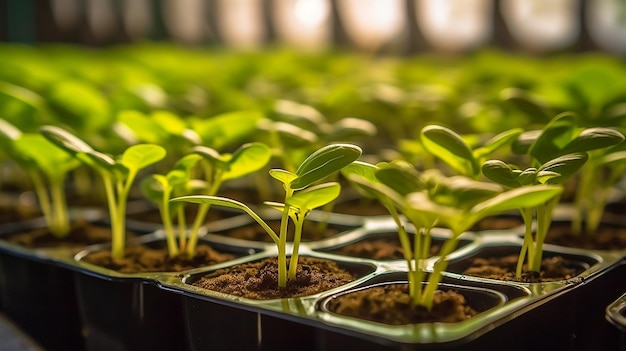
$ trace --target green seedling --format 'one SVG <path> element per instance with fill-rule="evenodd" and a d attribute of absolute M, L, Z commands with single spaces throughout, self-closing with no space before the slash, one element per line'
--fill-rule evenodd
<path fill-rule="evenodd" d="M 522 206 L 533 206 L 557 195 L 563 190 L 558 187 L 549 185 L 538 185 L 522 187 L 504 192 L 496 184 L 476 181 L 463 176 L 445 177 L 436 171 L 428 171 L 420 173 L 405 164 L 394 162 L 390 164 L 384 163 L 374 166 L 366 164 L 359 164 L 347 170 L 346 175 L 354 183 L 370 196 L 374 197 L 387 207 L 398 225 L 398 233 L 408 270 L 409 292 L 414 305 L 423 306 L 428 309 L 432 309 L 434 296 L 448 263 L 447 258 L 456 248 L 461 235 L 481 219 Z M 431 272 L 427 273 L 427 260 L 431 244 L 431 230 L 437 225 L 442 225 L 449 228 L 453 234 L 443 243 Z M 415 228 L 416 232 L 412 246 L 403 223 L 397 213 L 402 213 Z"/>
<path fill-rule="evenodd" d="M 421 141 L 423 146 L 426 150 L 440 159 L 460 174 L 476 179 L 480 174 L 482 162 L 495 152 L 511 144 L 523 131 L 522 129 L 511 129 L 503 132 L 495 136 L 486 142 L 483 146 L 472 148 L 464 138 L 452 130 L 443 126 L 433 125 L 428 125 L 423 128 L 421 132 Z"/>
<path fill-rule="evenodd" d="M 533 160 L 531 166 L 536 167 L 562 155 L 585 152 L 588 156 L 588 160 L 580 170 L 579 184 L 576 194 L 575 203 L 577 210 L 572 223 L 572 230 L 576 235 L 582 232 L 582 223 L 585 222 L 585 232 L 590 235 L 598 228 L 604 209 L 609 191 L 621 177 L 626 159 L 624 136 L 621 132 L 613 128 L 596 127 L 588 128 L 578 127 L 578 116 L 572 113 L 562 113 L 557 116 L 541 130 L 534 130 L 523 133 L 512 145 L 514 152 L 518 154 L 528 154 Z"/>
<path fill-rule="evenodd" d="M 301 163 L 294 173 L 283 169 L 271 169 L 269 173 L 271 177 L 279 181 L 283 186 L 285 193 L 284 203 L 266 202 L 269 206 L 282 211 L 280 230 L 278 234 L 257 214 L 248 206 L 238 201 L 224 197 L 201 195 L 195 195 L 176 198 L 171 200 L 175 202 L 181 201 L 204 204 L 218 205 L 242 210 L 251 216 L 255 221 L 261 225 L 277 246 L 278 255 L 279 287 L 286 287 L 288 280 L 295 278 L 298 258 L 298 252 L 305 218 L 311 210 L 324 205 L 338 197 L 341 189 L 339 183 L 331 182 L 316 185 L 316 183 L 345 167 L 357 159 L 361 154 L 361 148 L 351 144 L 331 144 L 315 151 Z M 290 264 L 287 265 L 287 234 L 288 224 L 290 219 L 295 223 L 295 229 Z"/>
<path fill-rule="evenodd" d="M 245 144 L 236 149 L 233 153 L 225 153 L 221 154 L 214 149 L 204 146 L 197 146 L 192 148 L 191 152 L 201 157 L 200 163 L 204 177 L 203 181 L 205 184 L 203 194 L 212 196 L 218 193 L 223 183 L 229 180 L 240 178 L 258 171 L 267 165 L 271 157 L 271 152 L 269 147 L 263 143 L 255 142 Z M 200 204 L 198 211 L 190 232 L 190 240 L 194 242 L 196 241 L 202 225 L 206 222 L 206 218 L 210 205 L 208 204 Z"/>
<path fill-rule="evenodd" d="M 582 167 L 588 158 L 586 153 L 573 153 L 557 157 L 542 164 L 537 168 L 531 167 L 524 169 L 511 165 L 499 160 L 488 160 L 482 165 L 483 174 L 493 181 L 510 188 L 520 188 L 538 184 L 548 184 L 557 185 L 562 189 L 562 184 Z M 543 203 L 530 207 L 523 207 L 517 208 L 520 212 L 525 224 L 524 242 L 520 253 L 516 270 L 516 277 L 521 277 L 523 263 L 527 262 L 529 271 L 540 272 L 543 253 L 543 245 L 552 221 L 553 210 L 560 200 L 560 194 Z M 534 218 L 536 218 L 537 226 L 535 234 L 532 227 Z"/>
<path fill-rule="evenodd" d="M 119 157 L 115 158 L 95 150 L 88 144 L 76 136 L 61 128 L 47 125 L 41 127 L 41 132 L 46 138 L 98 173 L 104 184 L 111 224 L 112 236 L 112 256 L 115 260 L 124 258 L 126 231 L 126 207 L 129 193 L 133 183 L 139 171 L 163 159 L 167 152 L 162 146 L 151 144 L 141 144 L 130 146 Z"/>
<path fill-rule="evenodd" d="M 70 231 L 70 221 L 64 186 L 68 174 L 80 165 L 78 161 L 57 147 L 41 135 L 32 133 L 23 133 L 5 120 L 0 120 L 0 138 L 8 153 L 28 174 L 31 178 L 38 201 L 51 233 L 60 238 L 67 236 Z"/>
<path fill-rule="evenodd" d="M 176 162 L 170 171 L 166 175 L 154 174 L 146 178 L 141 181 L 141 190 L 145 197 L 158 205 L 164 228 L 170 257 L 175 257 L 184 252 L 190 258 L 194 254 L 198 238 L 197 235 L 191 236 L 187 241 L 186 224 L 186 218 L 182 204 L 169 203 L 169 200 L 174 196 L 180 196 L 187 195 L 193 192 L 194 185 L 191 179 L 191 169 L 201 160 L 201 156 L 196 154 L 191 154 L 185 156 Z M 175 217 L 178 225 L 178 237 L 176 236 L 173 224 L 173 216 Z M 205 188 L 205 184 L 201 184 L 200 187 Z"/>

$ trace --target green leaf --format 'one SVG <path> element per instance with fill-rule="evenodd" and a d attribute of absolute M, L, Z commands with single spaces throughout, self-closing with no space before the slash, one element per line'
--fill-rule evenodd
<path fill-rule="evenodd" d="M 275 112 L 288 118 L 295 123 L 304 122 L 307 127 L 318 126 L 327 122 L 325 117 L 317 110 L 314 107 L 307 105 L 288 100 L 277 100 L 274 108 Z"/>
<path fill-rule="evenodd" d="M 107 173 L 113 173 L 114 169 L 117 164 L 111 157 L 107 155 L 94 150 L 87 153 L 80 153 L 76 154 L 77 158 L 84 163 L 94 168 Z M 126 167 L 122 167 L 125 169 L 125 173 L 127 173 Z"/>
<path fill-rule="evenodd" d="M 376 173 L 376 179 L 390 188 L 402 195 L 405 196 L 410 193 L 425 189 L 426 185 L 422 181 L 416 170 L 397 167 L 380 168 Z"/>
<path fill-rule="evenodd" d="M 271 169 L 269 172 L 270 176 L 284 184 L 286 188 L 288 187 L 293 180 L 297 178 L 297 175 L 288 171 L 280 169 Z"/>
<path fill-rule="evenodd" d="M 524 185 L 530 185 L 537 184 L 538 180 L 537 178 L 538 176 L 538 171 L 536 168 L 532 167 L 519 172 L 518 176 L 519 184 Z"/>
<path fill-rule="evenodd" d="M 481 159 L 490 155 L 501 148 L 513 142 L 517 137 L 523 133 L 523 130 L 520 128 L 516 128 L 508 130 L 497 135 L 492 138 L 482 147 L 475 149 L 473 153 L 475 159 Z"/>
<path fill-rule="evenodd" d="M 561 184 L 569 178 L 583 166 L 588 159 L 588 155 L 585 153 L 573 153 L 558 157 L 543 164 L 538 170 L 538 174 L 545 172 L 550 172 L 559 174 L 560 176 L 556 177 L 550 176 L 546 183 L 551 184 Z"/>
<path fill-rule="evenodd" d="M 439 204 L 453 207 L 464 210 L 469 208 L 477 203 L 493 196 L 501 192 L 502 188 L 498 185 L 486 182 L 476 181 L 464 176 L 456 176 L 452 177 L 442 177 L 436 186 L 430 192 L 430 196 L 433 201 Z"/>
<path fill-rule="evenodd" d="M 20 130 L 10 123 L 3 119 L 0 119 L 0 148 L 10 151 L 12 147 L 13 141 L 17 139 L 23 134 Z"/>
<path fill-rule="evenodd" d="M 43 135 L 48 139 L 58 146 L 72 154 L 83 153 L 88 153 L 95 150 L 92 147 L 78 137 L 63 129 L 55 126 L 47 125 L 43 125 L 40 130 Z"/>
<path fill-rule="evenodd" d="M 361 154 L 362 150 L 358 146 L 350 144 L 332 144 L 324 147 L 316 151 L 304 160 L 297 169 L 295 173 L 298 177 L 291 182 L 292 189 L 296 190 L 304 188 L 328 176 L 346 166 L 356 160 Z"/>
<path fill-rule="evenodd" d="M 562 150 L 563 154 L 578 152 L 585 152 L 604 148 L 617 145 L 623 142 L 625 138 L 621 132 L 610 128 L 588 128 L 584 130 Z"/>
<path fill-rule="evenodd" d="M 78 130 L 89 131 L 98 131 L 110 126 L 114 123 L 114 117 L 112 113 L 108 102 L 100 91 L 94 86 L 85 81 L 71 80 L 68 80 L 59 82 L 51 88 L 50 94 L 48 96 L 48 102 L 50 106 L 57 114 L 60 120 Z"/>
<path fill-rule="evenodd" d="M 515 106 L 533 120 L 540 121 L 548 121 L 550 118 L 549 112 L 550 110 L 548 104 L 544 101 L 540 97 L 529 92 L 518 88 L 506 88 L 500 94 L 501 98 Z"/>
<path fill-rule="evenodd" d="M 244 110 L 240 111 L 235 111 L 213 116 L 207 119 L 197 119 L 191 126 L 201 138 L 204 145 L 210 145 L 218 150 L 246 139 L 257 130 L 257 123 L 264 118 L 262 112 L 251 110 Z"/>
<path fill-rule="evenodd" d="M 551 185 L 534 185 L 530 186 L 525 186 L 506 191 L 495 196 L 474 206 L 470 211 L 479 219 L 486 216 L 493 215 L 508 211 L 529 208 L 534 208 L 547 202 L 562 193 L 563 189 L 561 186 Z"/>
<path fill-rule="evenodd" d="M 341 189 L 340 183 L 330 182 L 311 187 L 295 194 L 287 200 L 287 204 L 303 211 L 311 210 L 327 204 L 334 200 L 339 196 Z"/>
<path fill-rule="evenodd" d="M 167 132 L 162 128 L 162 124 L 160 124 L 148 116 L 138 111 L 132 110 L 126 110 L 118 113 L 117 119 L 121 123 L 125 125 L 134 133 L 136 138 L 142 142 L 149 143 L 163 143 L 168 137 Z"/>
<path fill-rule="evenodd" d="M 283 143 L 289 146 L 308 145 L 318 142 L 318 138 L 317 134 L 308 130 L 287 122 L 278 122 L 266 119 L 259 122 L 259 129 L 277 133 L 279 134 Z"/>
<path fill-rule="evenodd" d="M 567 112 L 558 115 L 544 128 L 541 134 L 529 149 L 529 154 L 541 163 L 544 163 L 563 154 L 562 150 L 569 142 L 575 138 L 577 132 L 576 129 L 576 124 L 577 118 L 575 114 Z"/>
<path fill-rule="evenodd" d="M 177 161 L 171 169 L 184 171 L 185 173 L 189 173 L 194 166 L 198 163 L 198 161 L 202 159 L 201 155 L 195 154 L 189 154 L 184 156 Z"/>
<path fill-rule="evenodd" d="M 511 167 L 504 162 L 500 160 L 488 160 L 483 164 L 482 168 L 482 172 L 485 177 L 499 184 L 504 185 L 508 187 L 515 188 L 520 186 L 518 176 Z"/>
<path fill-rule="evenodd" d="M 224 170 L 228 169 L 228 162 L 223 159 L 224 157 L 216 150 L 207 146 L 197 145 L 192 148 L 190 151 L 200 156 L 207 161 L 214 167 Z"/>
<path fill-rule="evenodd" d="M 348 165 L 341 169 L 342 174 L 347 177 L 352 174 L 360 176 L 367 179 L 371 181 L 377 181 L 375 173 L 379 168 L 375 165 L 365 162 L 357 160 Z"/>
<path fill-rule="evenodd" d="M 332 124 L 331 129 L 326 135 L 326 140 L 334 141 L 347 140 L 352 140 L 359 137 L 372 137 L 376 135 L 377 131 L 375 124 L 366 120 L 357 118 L 344 118 Z"/>
<path fill-rule="evenodd" d="M 423 128 L 421 132 L 421 139 L 425 149 L 437 157 L 462 174 L 470 176 L 474 176 L 478 174 L 479 170 L 479 166 L 470 147 L 465 142 L 457 133 L 446 127 L 434 125 L 430 125 Z"/>
<path fill-rule="evenodd" d="M 511 149 L 514 154 L 521 155 L 529 154 L 528 153 L 531 147 L 540 136 L 543 130 L 532 130 L 524 132 L 518 136 L 518 138 L 513 141 L 511 145 Z"/>
<path fill-rule="evenodd" d="M 242 145 L 233 153 L 232 157 L 229 161 L 227 170 L 223 175 L 223 180 L 234 179 L 257 171 L 265 166 L 271 158 L 271 150 L 266 144 L 256 142 Z"/>
<path fill-rule="evenodd" d="M 57 147 L 51 142 L 40 134 L 22 134 L 19 138 L 15 140 L 13 144 L 15 152 L 21 158 L 27 161 L 31 166 L 40 170 L 50 179 L 62 179 L 66 173 L 80 165 L 78 160 L 66 152 Z"/>
<path fill-rule="evenodd" d="M 149 200 L 159 205 L 162 201 L 163 193 L 164 189 L 168 186 L 168 180 L 163 176 L 158 174 L 154 174 L 147 177 L 143 179 L 140 183 L 140 187 L 143 195 Z"/>
<path fill-rule="evenodd" d="M 616 163 L 620 163 L 626 161 L 626 151 L 620 151 L 618 152 L 614 152 L 606 155 L 600 160 L 600 164 L 608 165 Z"/>
<path fill-rule="evenodd" d="M 161 146 L 153 144 L 140 144 L 131 146 L 124 151 L 120 163 L 132 171 L 138 171 L 163 159 L 166 155 L 166 150 Z"/>

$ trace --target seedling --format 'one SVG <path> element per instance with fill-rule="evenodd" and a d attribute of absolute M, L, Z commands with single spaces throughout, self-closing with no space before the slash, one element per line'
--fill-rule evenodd
<path fill-rule="evenodd" d="M 128 147 L 121 156 L 115 158 L 97 151 L 78 137 L 59 127 L 46 125 L 41 127 L 41 133 L 49 140 L 97 172 L 100 176 L 104 184 L 111 224 L 112 236 L 112 256 L 115 260 L 124 258 L 126 228 L 125 224 L 127 199 L 133 183 L 139 171 L 163 159 L 167 153 L 163 147 L 152 144 L 139 144 Z"/>
<path fill-rule="evenodd" d="M 324 205 L 338 197 L 341 189 L 339 183 L 331 182 L 314 185 L 319 181 L 338 171 L 356 160 L 361 154 L 361 149 L 357 146 L 350 144 L 331 144 L 315 151 L 303 161 L 293 173 L 283 169 L 271 169 L 269 173 L 271 177 L 279 181 L 283 186 L 285 193 L 284 203 L 264 202 L 268 205 L 282 211 L 280 230 L 278 234 L 257 214 L 248 206 L 238 201 L 224 197 L 201 195 L 195 195 L 176 198 L 171 200 L 175 202 L 181 201 L 204 204 L 210 204 L 228 207 L 242 210 L 251 216 L 255 221 L 261 225 L 277 246 L 278 255 L 279 287 L 286 287 L 288 280 L 295 278 L 298 258 L 298 252 L 305 218 L 311 210 Z M 287 229 L 290 218 L 295 223 L 295 229 L 290 262 L 288 268 L 287 261 Z"/>
<path fill-rule="evenodd" d="M 495 182 L 511 188 L 520 188 L 535 184 L 549 184 L 558 185 L 561 189 L 563 183 L 583 166 L 588 157 L 586 153 L 573 153 L 557 157 L 544 163 L 537 168 L 531 167 L 523 170 L 516 166 L 510 165 L 498 160 L 490 160 L 485 162 L 482 168 L 485 176 Z M 560 193 L 554 197 L 532 207 L 518 207 L 525 224 L 524 242 L 519 257 L 516 269 L 516 277 L 521 277 L 523 262 L 527 262 L 529 271 L 540 272 L 543 253 L 543 245 L 551 224 L 554 207 L 559 203 Z M 533 235 L 533 220 L 536 216 L 537 224 L 536 231 Z"/>
<path fill-rule="evenodd" d="M 141 188 L 142 192 L 146 198 L 157 204 L 161 215 L 167 242 L 170 257 L 175 257 L 179 255 L 183 252 L 192 257 L 196 247 L 197 237 L 191 237 L 187 243 L 186 228 L 186 218 L 182 204 L 172 204 L 168 202 L 172 196 L 179 196 L 188 194 L 192 191 L 191 170 L 202 157 L 195 154 L 184 156 L 184 157 L 177 161 L 172 168 L 166 175 L 154 174 L 146 178 L 141 181 Z M 172 215 L 174 215 L 178 224 L 178 238 L 176 237 L 173 225 Z"/>
<path fill-rule="evenodd" d="M 577 127 L 577 115 L 570 113 L 562 113 L 557 116 L 541 130 L 536 130 L 525 132 L 512 144 L 514 152 L 518 154 L 528 154 L 532 159 L 531 167 L 535 167 L 563 155 L 577 153 L 587 153 L 589 160 L 582 166 L 575 201 L 577 211 L 572 222 L 572 229 L 575 234 L 581 234 L 583 219 L 586 224 L 585 232 L 591 235 L 598 228 L 607 199 L 608 191 L 620 178 L 626 156 L 624 149 L 624 134 L 612 128 L 595 127 L 591 128 Z"/>
<path fill-rule="evenodd" d="M 460 236 L 482 218 L 523 206 L 533 206 L 559 194 L 562 189 L 556 186 L 544 185 L 528 186 L 502 192 L 500 187 L 492 183 L 475 181 L 463 176 L 445 177 L 433 170 L 420 173 L 405 164 L 394 162 L 390 164 L 384 163 L 375 166 L 363 163 L 350 166 L 344 173 L 347 177 L 367 194 L 378 199 L 382 204 L 386 206 L 398 224 L 398 232 L 408 271 L 409 291 L 413 304 L 432 309 L 434 296 L 448 263 L 447 258 L 456 249 Z M 430 251 L 431 241 L 431 229 L 437 225 L 442 225 L 451 229 L 452 235 L 443 244 L 431 272 L 427 274 L 426 260 Z M 412 247 L 404 225 L 397 213 L 401 212 L 416 229 Z"/>
<path fill-rule="evenodd" d="M 190 151 L 201 157 L 201 165 L 203 172 L 205 185 L 202 194 L 213 196 L 217 194 L 225 181 L 240 178 L 258 171 L 268 163 L 271 157 L 271 152 L 269 147 L 262 143 L 257 142 L 245 144 L 236 149 L 233 153 L 225 153 L 221 154 L 214 149 L 204 146 L 196 146 Z M 206 222 L 206 216 L 210 207 L 210 204 L 200 204 L 197 214 L 190 232 L 190 244 L 195 244 L 197 240 L 201 226 Z M 188 254 L 193 254 L 192 247 L 188 248 Z"/>
<path fill-rule="evenodd" d="M 64 186 L 68 174 L 81 164 L 78 161 L 56 146 L 39 134 L 23 133 L 5 120 L 0 120 L 0 138 L 10 156 L 26 171 L 31 178 L 38 201 L 51 233 L 59 238 L 67 236 L 70 231 L 70 221 Z"/>
<path fill-rule="evenodd" d="M 508 145 L 524 131 L 521 129 L 511 129 L 503 132 L 495 136 L 489 140 L 482 146 L 473 149 L 463 137 L 452 130 L 443 126 L 433 125 L 428 125 L 423 128 L 421 132 L 421 141 L 424 148 L 432 154 L 436 156 L 462 175 L 473 178 L 478 178 L 480 174 L 480 166 L 485 159 L 490 155 Z"/>

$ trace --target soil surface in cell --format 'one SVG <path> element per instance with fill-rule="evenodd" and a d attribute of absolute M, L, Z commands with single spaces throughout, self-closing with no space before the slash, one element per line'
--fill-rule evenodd
<path fill-rule="evenodd" d="M 528 271 L 526 265 L 523 267 L 521 276 L 517 278 L 515 273 L 518 259 L 518 255 L 509 255 L 507 256 L 483 258 L 479 257 L 473 259 L 471 265 L 461 273 L 467 275 L 507 281 L 516 281 L 530 283 L 557 281 L 570 279 L 581 273 L 585 268 L 560 256 L 549 257 L 542 260 L 541 271 L 537 272 Z"/>
<path fill-rule="evenodd" d="M 278 264 L 276 258 L 269 258 L 259 261 L 241 264 L 212 272 L 195 281 L 193 285 L 206 289 L 257 300 L 308 296 L 340 286 L 356 279 L 355 275 L 339 266 L 335 261 L 310 257 L 299 257 L 295 279 L 288 279 L 286 287 L 278 287 Z"/>
<path fill-rule="evenodd" d="M 333 298 L 329 305 L 329 309 L 335 313 L 346 316 L 392 325 L 403 325 L 407 324 L 439 322 L 450 323 L 459 322 L 473 317 L 478 313 L 468 303 L 463 295 L 453 290 L 439 291 L 434 295 L 433 307 L 429 310 L 422 306 L 415 306 L 412 302 L 408 290 L 408 284 L 389 284 L 360 290 Z"/>
<path fill-rule="evenodd" d="M 572 231 L 570 223 L 553 223 L 547 236 L 546 242 L 553 244 L 570 247 L 598 250 L 619 250 L 626 249 L 626 226 L 617 226 L 605 224 L 601 224 L 597 230 L 593 233 L 582 232 L 580 235 L 575 235 Z"/>

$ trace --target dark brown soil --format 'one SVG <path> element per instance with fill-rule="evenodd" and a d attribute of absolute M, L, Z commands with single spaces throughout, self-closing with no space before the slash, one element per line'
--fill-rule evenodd
<path fill-rule="evenodd" d="M 484 258 L 474 258 L 471 265 L 462 274 L 506 281 L 516 281 L 530 283 L 534 283 L 555 281 L 566 280 L 574 277 L 582 272 L 582 268 L 573 267 L 572 263 L 560 256 L 549 257 L 542 259 L 541 272 L 528 272 L 525 264 L 524 266 L 521 278 L 516 278 L 515 273 L 518 255 L 508 255 L 508 256 Z"/>
<path fill-rule="evenodd" d="M 117 260 L 112 258 L 111 251 L 100 251 L 89 254 L 83 260 L 86 262 L 123 273 L 167 272 L 178 272 L 190 269 L 197 268 L 234 259 L 235 255 L 227 253 L 221 253 L 217 251 L 210 246 L 205 244 L 201 244 L 197 246 L 196 253 L 193 257 L 187 257 L 183 255 L 175 257 L 170 257 L 167 248 L 163 245 L 163 247 L 155 248 L 144 245 L 131 246 L 126 248 L 124 258 Z"/>
<path fill-rule="evenodd" d="M 365 258 L 379 260 L 395 260 L 404 258 L 401 245 L 396 233 L 389 233 L 393 235 L 381 237 L 369 238 L 362 240 L 343 246 L 331 251 L 332 253 L 354 257 Z M 440 244 L 433 242 L 430 251 L 431 256 L 436 255 L 440 248 Z"/>
<path fill-rule="evenodd" d="M 271 238 L 259 224 L 255 222 L 229 230 L 227 231 L 218 233 L 218 234 L 234 238 L 253 241 L 269 242 L 273 242 Z M 302 240 L 304 242 L 318 240 L 330 237 L 344 231 L 353 228 L 349 227 L 336 225 L 329 225 L 318 227 L 318 222 L 307 221 L 304 224 Z M 280 232 L 280 220 L 268 220 L 267 223 L 277 234 Z M 292 222 L 289 222 L 287 241 L 293 241 L 293 236 L 294 230 Z"/>
<path fill-rule="evenodd" d="M 335 262 L 323 259 L 308 257 L 299 257 L 296 278 L 288 281 L 287 286 L 283 288 L 278 287 L 278 267 L 276 258 L 270 258 L 255 262 L 246 263 L 223 269 L 218 270 L 202 277 L 192 285 L 211 290 L 243 297 L 260 300 L 308 296 L 343 285 L 355 279 L 354 275 L 338 266 Z"/>
<path fill-rule="evenodd" d="M 77 221 L 72 224 L 70 233 L 66 237 L 60 238 L 55 236 L 45 227 L 13 234 L 6 237 L 7 241 L 15 244 L 30 248 L 59 247 L 80 247 L 88 245 L 107 242 L 111 240 L 111 233 L 110 228 L 103 226 L 98 226 L 86 221 Z"/>
<path fill-rule="evenodd" d="M 449 323 L 459 322 L 474 317 L 478 313 L 469 306 L 463 295 L 453 291 L 440 291 L 435 294 L 433 308 L 429 311 L 425 307 L 413 305 L 408 292 L 408 284 L 391 284 L 369 288 L 338 296 L 330 302 L 329 309 L 337 314 L 393 325 L 402 325 L 418 323 L 442 322 Z"/>
<path fill-rule="evenodd" d="M 573 235 L 569 222 L 562 222 L 560 223 L 553 223 L 546 239 L 546 242 L 563 246 L 599 250 L 619 250 L 626 249 L 626 226 L 617 226 L 605 224 L 601 224 L 596 233 L 588 233 L 584 232 L 579 235 Z"/>

